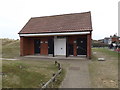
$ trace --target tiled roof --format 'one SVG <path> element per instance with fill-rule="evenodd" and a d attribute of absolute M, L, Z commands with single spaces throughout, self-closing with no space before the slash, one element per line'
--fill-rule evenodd
<path fill-rule="evenodd" d="M 75 31 L 73 32 L 78 31 L 92 31 L 91 15 L 91 13 L 89 12 L 85 12 L 83 13 L 68 14 L 60 15 L 51 16 L 39 17 L 31 18 L 28 22 L 22 29 L 19 33 L 19 34 L 26 33 L 26 34 L 29 33 L 27 34 L 32 33 L 43 33 L 58 32 L 71 32 Z"/>

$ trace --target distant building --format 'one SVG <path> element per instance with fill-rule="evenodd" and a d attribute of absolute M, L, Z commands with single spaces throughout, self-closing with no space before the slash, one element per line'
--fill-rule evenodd
<path fill-rule="evenodd" d="M 114 43 L 120 43 L 120 37 L 119 37 L 115 35 L 114 35 L 109 38 L 111 38 L 111 42 Z"/>
<path fill-rule="evenodd" d="M 99 39 L 98 41 L 101 43 L 105 42 L 104 41 L 104 39 Z"/>
<path fill-rule="evenodd" d="M 113 36 L 110 36 L 109 42 L 109 46 L 110 48 L 114 48 L 115 49 L 120 48 L 120 37 L 118 37 L 118 36 L 114 34 Z"/>
<path fill-rule="evenodd" d="M 111 45 L 109 44 L 116 43 L 116 44 L 120 43 L 120 37 L 118 37 L 118 36 L 114 34 L 113 36 L 107 37 L 106 36 L 103 40 L 103 43 L 107 44 Z M 97 40 L 100 41 L 102 42 L 102 39 L 99 39 L 101 40 Z"/>
<path fill-rule="evenodd" d="M 103 43 L 108 44 L 112 43 L 111 42 L 110 38 L 108 37 L 106 37 L 103 39 Z"/>

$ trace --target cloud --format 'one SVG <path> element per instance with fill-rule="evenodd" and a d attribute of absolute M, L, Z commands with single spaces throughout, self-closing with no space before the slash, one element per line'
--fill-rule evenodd
<path fill-rule="evenodd" d="M 0 13 L 1 11 L 0 18 L 0 29 L 2 33 L 0 35 L 1 37 L 14 38 L 19 38 L 17 33 L 21 30 L 22 27 L 26 24 L 28 20 L 32 17 L 46 16 L 63 14 L 74 13 L 78 13 L 82 12 L 91 11 L 92 15 L 93 33 L 93 39 L 97 39 L 106 37 L 118 32 L 117 23 L 118 17 L 118 0 L 80 0 L 3 0 L 1 1 L 0 2 Z M 7 35 L 6 33 L 7 31 Z"/>

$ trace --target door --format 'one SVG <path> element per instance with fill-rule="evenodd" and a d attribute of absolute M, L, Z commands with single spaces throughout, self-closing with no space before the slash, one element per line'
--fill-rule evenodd
<path fill-rule="evenodd" d="M 35 54 L 39 53 L 40 55 L 40 40 L 39 39 L 35 39 L 34 42 L 34 52 Z"/>
<path fill-rule="evenodd" d="M 82 38 L 78 38 L 77 41 L 77 55 L 87 55 L 87 38 L 85 37 L 80 37 Z"/>
<path fill-rule="evenodd" d="M 52 39 L 48 39 L 48 54 L 53 54 L 54 52 L 54 40 Z"/>
<path fill-rule="evenodd" d="M 68 47 L 68 49 L 69 55 L 73 55 L 73 44 L 69 44 Z"/>
<path fill-rule="evenodd" d="M 65 57 L 66 53 L 66 38 L 62 38 L 60 39 L 54 39 L 54 46 L 55 50 L 54 48 L 55 54 L 56 55 L 64 55 Z"/>

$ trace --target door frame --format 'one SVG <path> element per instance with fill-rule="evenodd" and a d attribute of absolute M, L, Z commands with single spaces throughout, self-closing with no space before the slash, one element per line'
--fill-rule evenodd
<path fill-rule="evenodd" d="M 58 55 L 58 56 L 66 56 L 67 53 L 66 49 L 67 49 L 67 43 L 66 42 L 67 42 L 66 37 L 64 37 L 62 36 L 62 37 L 59 36 L 59 37 L 56 36 L 54 36 L 54 55 Z M 58 42 L 61 43 L 59 41 L 62 40 L 62 39 L 65 40 L 65 42 L 63 40 L 64 44 L 63 45 L 65 44 L 64 49 L 65 52 L 64 52 L 64 55 L 63 55 L 62 54 L 60 55 L 58 54 L 59 51 L 56 49 L 60 46 L 58 46 Z M 60 38 L 59 38 L 60 37 Z M 61 45 L 62 45 L 62 44 Z"/>
<path fill-rule="evenodd" d="M 53 54 L 53 58 L 54 56 L 54 40 L 55 39 L 51 38 L 49 39 L 48 40 L 48 55 L 51 54 Z M 52 48 L 53 47 L 52 53 L 49 53 L 49 41 L 51 43 L 52 42 L 53 44 Z M 52 41 L 51 42 L 51 40 L 52 40 Z"/>
<path fill-rule="evenodd" d="M 74 47 L 73 43 L 69 43 L 68 46 L 68 55 L 70 56 L 74 56 Z M 69 53 L 72 52 L 72 54 Z M 71 46 L 72 46 L 72 47 L 71 48 Z"/>
<path fill-rule="evenodd" d="M 78 37 L 76 41 L 77 41 L 77 56 L 79 56 L 79 55 L 87 55 L 87 37 L 79 37 L 79 38 Z M 81 44 L 82 42 L 85 42 L 85 45 L 84 44 L 82 46 L 80 46 L 80 42 L 78 46 L 78 41 L 80 40 Z M 78 54 L 78 48 L 80 51 L 83 51 L 83 52 L 79 52 L 80 54 Z M 80 40 L 80 39 L 82 39 Z M 82 40 L 82 41 L 81 40 Z M 80 49 L 81 48 L 81 49 Z"/>
<path fill-rule="evenodd" d="M 38 39 L 34 39 L 34 54 L 40 54 L 40 50 L 41 52 L 40 48 L 41 49 L 40 46 L 40 41 L 42 40 Z M 38 42 L 39 40 L 39 51 L 37 53 L 36 50 L 36 45 L 35 45 L 37 40 Z"/>

